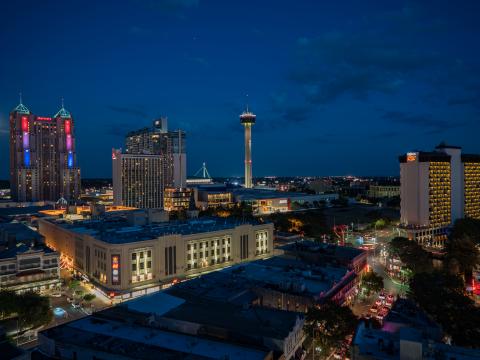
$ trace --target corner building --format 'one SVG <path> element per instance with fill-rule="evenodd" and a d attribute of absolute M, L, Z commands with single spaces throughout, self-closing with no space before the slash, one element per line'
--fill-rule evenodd
<path fill-rule="evenodd" d="M 39 116 L 32 114 L 28 108 L 20 102 L 18 106 L 14 108 L 10 114 L 10 181 L 12 200 L 20 202 L 49 201 L 56 201 L 62 197 L 68 200 L 75 200 L 79 197 L 81 189 L 80 178 L 80 169 L 77 165 L 76 156 L 76 144 L 74 128 L 74 121 L 70 113 L 63 107 L 52 117 Z"/>
<path fill-rule="evenodd" d="M 439 248 L 443 246 L 448 234 L 449 229 L 457 219 L 466 217 L 480 220 L 480 155 L 462 154 L 460 147 L 441 144 L 432 152 L 417 151 L 408 153 L 399 157 L 400 165 L 401 229 L 405 231 L 408 238 L 416 241 L 423 246 Z"/>
<path fill-rule="evenodd" d="M 64 263 L 86 275 L 103 291 L 118 299 L 125 299 L 153 291 L 180 279 L 243 262 L 272 256 L 273 248 L 273 223 L 262 224 L 256 221 L 247 222 L 226 218 L 214 218 L 147 224 L 140 225 L 114 217 L 115 218 L 92 221 L 68 222 L 61 219 L 56 220 L 44 218 L 39 220 L 39 232 L 46 238 L 46 244 L 60 253 Z"/>

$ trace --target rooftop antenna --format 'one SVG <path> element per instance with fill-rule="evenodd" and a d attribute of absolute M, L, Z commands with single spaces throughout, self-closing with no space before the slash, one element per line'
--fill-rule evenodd
<path fill-rule="evenodd" d="M 61 100 L 61 108 L 64 108 L 64 99 L 62 95 Z"/>
<path fill-rule="evenodd" d="M 22 93 L 20 90 L 19 95 L 19 103 L 22 104 Z"/>
<path fill-rule="evenodd" d="M 249 112 L 248 97 L 249 96 L 247 92 L 246 97 L 246 112 L 248 113 Z"/>

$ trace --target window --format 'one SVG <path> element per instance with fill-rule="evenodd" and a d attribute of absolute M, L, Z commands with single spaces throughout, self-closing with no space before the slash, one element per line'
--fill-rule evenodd
<path fill-rule="evenodd" d="M 151 267 L 152 263 L 151 261 L 147 261 L 147 269 L 151 269 L 152 265 Z"/>
<path fill-rule="evenodd" d="M 134 273 L 137 269 L 137 264 L 132 264 L 132 271 L 134 271 Z"/>
<path fill-rule="evenodd" d="M 187 259 L 187 260 L 191 260 L 191 254 L 188 254 Z"/>
<path fill-rule="evenodd" d="M 140 270 L 143 270 L 144 268 L 144 263 L 142 263 L 144 262 L 140 263 Z"/>
<path fill-rule="evenodd" d="M 140 252 L 140 259 L 143 259 L 144 257 L 144 253 L 142 252 Z"/>
<path fill-rule="evenodd" d="M 189 243 L 187 246 L 187 250 L 190 251 L 191 250 L 191 246 Z"/>
<path fill-rule="evenodd" d="M 136 253 L 132 253 L 132 260 L 136 260 Z"/>
<path fill-rule="evenodd" d="M 214 256 L 214 250 L 211 250 L 211 256 Z"/>
<path fill-rule="evenodd" d="M 147 255 L 147 257 L 151 257 L 152 253 L 151 250 L 148 250 Z"/>

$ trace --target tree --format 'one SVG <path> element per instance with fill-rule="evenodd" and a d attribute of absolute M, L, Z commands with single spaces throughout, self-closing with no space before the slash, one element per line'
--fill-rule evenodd
<path fill-rule="evenodd" d="M 411 278 L 410 283 L 409 297 L 413 300 L 427 313 L 437 322 L 440 324 L 447 334 L 451 336 L 453 341 L 457 345 L 464 346 L 479 347 L 480 331 L 480 310 L 469 297 L 465 296 L 465 285 L 462 278 L 457 275 L 440 271 L 434 271 L 429 273 L 417 273 Z"/>
<path fill-rule="evenodd" d="M 72 279 L 69 283 L 68 285 L 69 289 L 73 290 L 74 292 L 76 288 L 80 286 L 80 281 L 78 280 Z"/>
<path fill-rule="evenodd" d="M 344 341 L 346 336 L 350 335 L 354 332 L 358 320 L 351 310 L 351 309 L 345 306 L 341 306 L 334 302 L 328 302 L 318 307 L 311 307 L 306 314 L 305 329 L 306 334 L 310 335 L 319 344 L 323 351 L 328 352 L 332 349 L 339 346 Z"/>
<path fill-rule="evenodd" d="M 467 218 L 463 218 L 465 219 L 460 219 L 456 220 L 452 229 L 450 236 L 450 238 L 457 239 L 468 238 L 472 241 L 477 245 L 480 245 L 480 220 L 473 219 Z"/>
<path fill-rule="evenodd" d="M 480 262 L 480 254 L 477 246 L 470 236 L 465 234 L 461 235 L 457 233 L 455 236 L 462 236 L 458 237 L 450 236 L 445 245 L 446 255 L 446 263 L 452 272 L 463 274 L 466 278 L 470 277 L 472 272 Z"/>
<path fill-rule="evenodd" d="M 88 293 L 83 296 L 83 300 L 87 302 L 89 302 L 93 301 L 96 297 L 96 295 L 94 294 Z"/>
<path fill-rule="evenodd" d="M 403 237 L 395 237 L 390 243 L 389 249 L 392 255 L 398 256 L 403 263 L 414 273 L 427 272 L 432 271 L 433 267 L 432 258 L 431 260 L 430 254 L 414 241 L 409 240 Z"/>
<path fill-rule="evenodd" d="M 377 274 L 373 271 L 371 271 L 364 275 L 362 279 L 362 283 L 363 287 L 367 290 L 367 296 L 368 296 L 372 293 L 378 292 L 382 290 L 384 287 L 384 282 L 382 277 Z"/>
<path fill-rule="evenodd" d="M 11 315 L 17 311 L 17 306 L 16 302 L 17 298 L 15 292 L 8 290 L 3 290 L 1 291 L 0 292 L 0 311 L 1 317 L 2 319 L 7 316 Z"/>
<path fill-rule="evenodd" d="M 49 299 L 34 292 L 27 292 L 17 296 L 17 312 L 19 324 L 19 331 L 26 327 L 37 327 L 46 323 L 50 322 L 53 316 L 52 312 L 50 308 Z"/>

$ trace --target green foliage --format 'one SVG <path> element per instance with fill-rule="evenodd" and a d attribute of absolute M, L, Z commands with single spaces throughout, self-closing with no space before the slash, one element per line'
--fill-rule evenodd
<path fill-rule="evenodd" d="M 96 295 L 94 294 L 88 293 L 83 296 L 83 300 L 87 302 L 89 302 L 93 301 L 96 297 Z"/>
<path fill-rule="evenodd" d="M 480 220 L 466 218 L 464 219 L 459 219 L 455 221 L 451 234 L 450 238 L 457 239 L 468 238 L 472 241 L 477 245 L 480 245 Z"/>
<path fill-rule="evenodd" d="M 321 239 L 324 234 L 332 235 L 332 231 L 326 223 L 325 217 L 322 209 L 317 209 L 304 212 L 294 213 L 278 213 L 270 215 L 268 219 L 273 222 L 277 231 L 286 232 L 296 232 L 315 239 Z M 292 229 L 292 223 L 301 223 L 300 228 L 296 231 Z"/>
<path fill-rule="evenodd" d="M 304 329 L 307 335 L 312 336 L 317 343 L 321 347 L 323 352 L 329 353 L 331 349 L 339 346 L 346 336 L 351 335 L 354 331 L 357 325 L 358 320 L 349 307 L 339 305 L 333 302 L 328 302 L 319 308 L 315 307 L 310 308 L 306 314 L 305 329 Z"/>
<path fill-rule="evenodd" d="M 76 288 L 80 286 L 80 281 L 78 280 L 72 279 L 68 285 L 68 286 L 71 290 L 75 290 Z"/>
<path fill-rule="evenodd" d="M 50 308 L 49 299 L 34 292 L 28 292 L 18 295 L 11 291 L 0 291 L 0 310 L 3 316 L 17 314 L 20 330 L 26 327 L 37 327 L 50 321 L 51 321 L 53 315 Z"/>
<path fill-rule="evenodd" d="M 391 240 L 389 247 L 390 251 L 393 255 L 398 256 L 403 263 L 414 273 L 428 272 L 433 270 L 433 266 L 432 261 L 430 254 L 414 241 L 411 241 L 406 238 L 402 237 L 397 237 Z"/>
<path fill-rule="evenodd" d="M 446 255 L 446 263 L 451 271 L 454 273 L 461 273 L 467 276 L 469 276 L 475 267 L 480 264 L 480 253 L 478 247 L 480 244 L 480 221 L 471 219 L 458 219 L 455 223 L 451 233 L 445 245 Z"/>
<path fill-rule="evenodd" d="M 3 290 L 1 291 L 0 292 L 0 310 L 1 318 L 3 318 L 8 316 L 16 312 L 17 310 L 17 303 L 16 305 L 17 295 L 12 291 L 7 290 Z"/>
<path fill-rule="evenodd" d="M 371 271 L 364 275 L 362 279 L 362 283 L 363 287 L 367 290 L 367 295 L 369 295 L 372 293 L 381 291 L 384 287 L 384 282 L 382 277 L 377 274 L 373 271 Z"/>
<path fill-rule="evenodd" d="M 377 229 L 382 229 L 387 225 L 387 221 L 383 219 L 379 219 L 374 222 L 374 227 Z"/>
<path fill-rule="evenodd" d="M 410 289 L 409 296 L 425 311 L 452 337 L 453 341 L 456 345 L 463 346 L 479 347 L 480 331 L 480 310 L 469 297 L 464 294 L 465 284 L 460 276 L 440 271 L 435 271 L 428 273 L 418 273 L 414 275 L 410 281 Z"/>
<path fill-rule="evenodd" d="M 34 292 L 27 292 L 18 296 L 17 301 L 18 305 L 17 312 L 19 320 L 20 328 L 21 329 L 25 327 L 37 327 L 51 321 L 53 315 L 50 308 L 49 299 L 38 294 Z"/>

